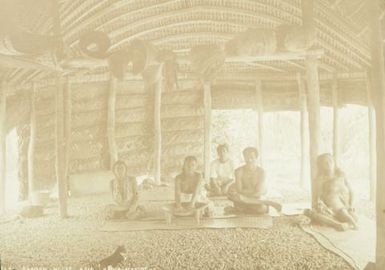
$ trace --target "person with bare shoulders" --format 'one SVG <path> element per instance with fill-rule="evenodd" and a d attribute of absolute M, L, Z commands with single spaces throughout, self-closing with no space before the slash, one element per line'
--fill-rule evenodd
<path fill-rule="evenodd" d="M 278 203 L 262 199 L 267 191 L 265 175 L 264 170 L 257 165 L 258 153 L 257 149 L 252 147 L 247 147 L 243 152 L 243 156 L 246 164 L 236 169 L 235 174 L 235 183 L 229 188 L 228 197 L 234 204 L 234 208 L 233 211 L 254 214 L 263 214 L 268 213 L 268 207 L 272 206 L 280 212 L 282 207 L 282 206 Z"/>
<path fill-rule="evenodd" d="M 353 203 L 353 193 L 351 187 L 344 174 L 340 169 L 336 167 L 333 157 L 331 154 L 326 153 L 319 156 L 317 160 L 317 165 L 318 173 L 315 182 L 317 185 L 317 209 L 305 211 L 305 215 L 309 216 L 314 221 L 331 226 L 338 230 L 346 230 L 350 228 L 354 229 L 358 229 L 357 218 L 354 212 Z"/>
<path fill-rule="evenodd" d="M 113 166 L 112 170 L 114 174 L 115 178 L 110 181 L 110 189 L 112 194 L 113 204 L 109 206 L 109 218 L 131 218 L 135 216 L 138 209 L 138 204 L 139 198 L 137 190 L 137 185 L 136 178 L 132 176 L 127 176 L 127 168 L 126 164 L 122 161 L 117 161 Z"/>
<path fill-rule="evenodd" d="M 207 211 L 204 213 L 207 215 L 212 215 L 212 202 L 208 200 L 204 192 L 203 185 L 203 179 L 202 174 L 196 171 L 197 167 L 197 160 L 195 156 L 187 156 L 184 161 L 182 172 L 176 176 L 175 181 L 175 211 L 192 210 L 190 209 L 197 208 L 208 205 Z"/>

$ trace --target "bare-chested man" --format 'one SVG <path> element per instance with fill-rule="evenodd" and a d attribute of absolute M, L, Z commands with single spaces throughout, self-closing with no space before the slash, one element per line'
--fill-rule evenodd
<path fill-rule="evenodd" d="M 257 165 L 258 153 L 257 149 L 252 147 L 247 147 L 243 152 L 243 156 L 246 164 L 236 169 L 235 174 L 235 184 L 229 188 L 228 197 L 234 204 L 235 212 L 242 212 L 254 214 L 263 214 L 268 212 L 268 206 L 271 206 L 275 208 L 280 212 L 282 207 L 279 203 L 263 200 L 263 195 L 265 195 L 267 191 L 265 176 L 264 170 Z"/>

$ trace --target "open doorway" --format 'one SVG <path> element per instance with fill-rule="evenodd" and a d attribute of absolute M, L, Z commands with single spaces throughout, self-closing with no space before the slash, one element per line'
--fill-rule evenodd
<path fill-rule="evenodd" d="M 280 111 L 278 112 L 264 112 L 263 119 L 263 137 L 262 156 L 263 164 L 270 187 L 279 192 L 284 201 L 291 202 L 310 201 L 310 193 L 309 186 L 301 188 L 300 183 L 301 143 L 300 138 L 300 113 L 296 111 Z M 339 165 L 346 174 L 355 191 L 358 204 L 365 206 L 363 210 L 370 216 L 374 215 L 373 207 L 369 200 L 369 134 L 368 111 L 367 107 L 356 105 L 347 105 L 339 110 L 339 132 L 340 136 L 339 143 L 340 158 Z M 256 146 L 257 138 L 257 119 L 256 112 L 251 109 L 241 109 L 237 110 L 212 110 L 212 131 L 213 141 L 211 153 L 213 159 L 216 155 L 215 149 L 217 145 L 225 142 L 229 144 L 234 163 L 236 167 L 242 164 L 242 150 L 248 146 Z M 333 109 L 329 107 L 321 107 L 321 132 L 320 153 L 332 153 L 333 137 Z M 310 171 L 307 167 L 308 175 L 308 184 L 310 184 Z M 308 164 L 308 149 L 306 149 L 306 159 Z"/>

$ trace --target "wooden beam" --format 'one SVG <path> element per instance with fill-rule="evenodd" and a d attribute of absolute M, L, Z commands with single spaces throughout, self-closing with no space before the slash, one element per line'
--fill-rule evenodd
<path fill-rule="evenodd" d="M 35 82 L 34 84 L 33 82 L 32 87 L 30 105 L 30 135 L 28 149 L 28 195 L 29 201 L 32 205 L 32 198 L 36 188 L 35 177 L 35 160 L 36 136 L 37 129 L 36 116 L 36 108 L 35 103 L 36 95 L 37 91 Z"/>
<path fill-rule="evenodd" d="M 318 61 L 316 56 L 312 55 L 307 55 L 305 62 L 307 86 L 307 100 L 309 116 L 308 118 L 309 124 L 309 131 L 310 145 L 309 150 L 310 156 L 311 182 L 312 208 L 317 208 L 317 185 L 316 181 L 317 169 L 317 158 L 319 154 L 320 136 L 320 84 L 318 70 Z M 303 25 L 307 35 L 307 41 L 313 38 L 315 33 L 314 14 L 314 0 L 301 0 L 302 10 Z"/>
<path fill-rule="evenodd" d="M 118 159 L 118 153 L 115 139 L 115 135 L 116 117 L 115 118 L 116 110 L 116 93 L 117 79 L 113 76 L 111 76 L 109 83 L 108 105 L 107 112 L 107 137 L 109 150 L 110 162 L 110 168 L 111 170 L 113 165 Z"/>
<path fill-rule="evenodd" d="M 259 155 L 260 165 L 263 166 L 263 103 L 262 88 L 262 84 L 261 80 L 256 80 L 255 95 L 256 99 L 255 104 L 256 108 L 257 120 L 257 143 L 256 145 L 258 149 Z"/>
<path fill-rule="evenodd" d="M 374 105 L 372 95 L 372 89 L 370 81 L 371 79 L 369 73 L 366 80 L 367 100 L 368 106 L 369 138 L 369 176 L 370 186 L 369 197 L 372 202 L 376 201 L 375 200 L 376 184 L 376 174 L 377 170 L 376 157 L 376 125 Z"/>
<path fill-rule="evenodd" d="M 65 153 L 66 149 L 64 135 L 65 137 L 64 124 L 64 90 L 61 76 L 57 78 L 56 93 L 56 148 L 55 146 L 56 154 L 56 162 L 55 166 L 58 190 L 59 202 L 59 212 L 61 218 L 68 218 L 67 207 L 67 191 L 65 157 Z"/>
<path fill-rule="evenodd" d="M 70 192 L 69 170 L 70 152 L 71 141 L 72 117 L 72 91 L 71 84 L 68 77 L 67 77 L 65 82 L 64 91 L 64 122 L 65 150 L 65 172 L 66 176 L 65 176 L 67 188 L 67 191 Z"/>
<path fill-rule="evenodd" d="M 62 71 L 62 69 L 57 67 L 45 65 L 25 58 L 0 54 L 0 66 L 3 66 L 13 68 L 31 69 L 48 71 L 53 72 Z"/>
<path fill-rule="evenodd" d="M 164 83 L 162 75 L 161 78 L 156 81 L 154 87 L 154 144 L 154 175 L 156 183 L 159 184 L 161 183 L 161 175 L 162 153 L 162 137 L 161 114 L 162 91 Z M 163 69 L 163 65 L 159 68 Z"/>
<path fill-rule="evenodd" d="M 211 150 L 211 121 L 212 105 L 211 86 L 210 82 L 204 82 L 203 84 L 204 98 L 204 114 L 205 112 L 204 121 L 204 172 L 205 182 L 208 183 L 210 182 L 210 170 L 211 154 L 210 156 Z"/>
<path fill-rule="evenodd" d="M 7 87 L 5 82 L 2 82 L 0 92 L 0 216 L 5 213 L 5 209 L 6 181 L 6 89 Z"/>
<path fill-rule="evenodd" d="M 338 119 L 339 121 L 338 94 L 338 82 L 336 77 L 335 77 L 332 82 L 332 96 L 333 116 L 333 153 L 335 160 L 338 165 L 339 162 L 339 126 Z"/>
<path fill-rule="evenodd" d="M 307 186 L 307 181 L 308 179 L 306 161 L 307 154 L 306 154 L 308 143 L 306 132 L 307 124 L 306 126 L 307 116 L 306 93 L 306 91 L 303 79 L 300 73 L 297 74 L 297 79 L 299 94 L 300 116 L 300 133 L 301 153 L 300 176 L 300 186 L 303 188 Z"/>
<path fill-rule="evenodd" d="M 382 43 L 383 38 L 379 10 L 380 10 L 379 1 L 368 1 L 370 18 L 369 19 L 369 25 L 371 30 L 370 41 L 372 66 L 371 64 L 372 84 L 372 95 L 374 102 L 376 117 L 376 137 L 377 167 L 376 200 L 376 223 L 377 231 L 376 254 L 376 270 L 385 269 L 385 195 L 385 166 L 382 165 L 385 164 L 385 81 L 384 54 Z"/>
<path fill-rule="evenodd" d="M 307 100 L 309 116 L 308 118 L 309 126 L 309 132 L 310 144 L 309 144 L 311 180 L 312 202 L 312 207 L 316 207 L 317 199 L 317 185 L 316 181 L 317 169 L 317 158 L 319 154 L 320 136 L 320 87 L 319 83 L 317 63 L 317 59 L 311 57 L 306 60 L 306 67 L 307 89 Z"/>

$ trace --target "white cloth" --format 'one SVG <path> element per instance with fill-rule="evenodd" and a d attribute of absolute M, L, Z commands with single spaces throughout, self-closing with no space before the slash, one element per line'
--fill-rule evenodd
<path fill-rule="evenodd" d="M 210 176 L 212 178 L 221 178 L 234 179 L 234 166 L 232 160 L 230 160 L 230 159 L 225 162 L 222 163 L 218 158 L 211 163 Z"/>

